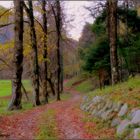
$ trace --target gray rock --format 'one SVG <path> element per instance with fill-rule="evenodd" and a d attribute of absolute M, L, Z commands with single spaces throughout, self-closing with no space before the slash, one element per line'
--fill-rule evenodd
<path fill-rule="evenodd" d="M 100 110 L 104 108 L 105 104 L 106 103 L 102 102 L 97 105 L 97 109 Z"/>
<path fill-rule="evenodd" d="M 121 119 L 119 118 L 114 118 L 111 123 L 111 127 L 115 127 L 119 125 L 121 123 Z"/>
<path fill-rule="evenodd" d="M 118 136 L 122 136 L 125 132 L 127 132 L 129 125 L 130 127 L 131 122 L 128 120 L 123 120 L 120 124 L 119 126 L 118 124 L 117 130 L 117 134 Z"/>
<path fill-rule="evenodd" d="M 88 112 L 91 113 L 92 113 L 92 112 L 95 108 L 95 106 L 93 105 L 89 108 Z"/>
<path fill-rule="evenodd" d="M 85 111 L 89 111 L 90 109 L 93 105 L 91 102 L 88 106 L 87 104 L 87 108 L 86 106 Z"/>
<path fill-rule="evenodd" d="M 105 113 L 107 111 L 104 107 L 98 111 L 97 116 L 101 118 L 102 118 L 102 117 Z"/>
<path fill-rule="evenodd" d="M 135 115 L 135 114 L 138 109 L 137 108 L 133 108 L 135 109 L 132 109 L 130 113 L 129 112 L 128 117 L 131 121 Z"/>
<path fill-rule="evenodd" d="M 89 102 L 83 104 L 84 108 L 83 106 L 85 112 L 86 111 L 90 108 L 90 107 L 92 104 L 91 100 L 90 102 Z"/>
<path fill-rule="evenodd" d="M 131 122 L 133 124 L 140 124 L 140 110 L 138 110 L 134 112 L 134 115 Z"/>
<path fill-rule="evenodd" d="M 109 100 L 107 100 L 103 108 L 104 112 L 105 111 L 112 109 L 113 105 L 113 102 Z"/>
<path fill-rule="evenodd" d="M 97 108 L 98 107 L 94 108 L 91 114 L 96 117 L 101 118 L 102 114 L 103 113 L 105 112 L 101 109 L 102 110 L 98 110 Z"/>
<path fill-rule="evenodd" d="M 81 110 L 86 111 L 87 104 L 81 104 L 80 107 Z"/>
<path fill-rule="evenodd" d="M 105 99 L 101 96 L 95 96 L 92 100 L 93 105 L 95 105 L 101 102 L 103 101 L 101 100 Z"/>
<path fill-rule="evenodd" d="M 88 102 L 89 100 L 88 96 L 84 96 L 83 99 L 84 102 Z"/>
<path fill-rule="evenodd" d="M 115 103 L 113 103 L 112 108 L 112 109 L 114 112 L 116 107 L 117 109 L 117 104 Z"/>
<path fill-rule="evenodd" d="M 111 120 L 112 115 L 111 117 L 112 110 L 107 110 L 107 111 L 102 113 L 101 116 L 101 118 L 105 121 L 109 120 L 110 118 Z"/>
<path fill-rule="evenodd" d="M 115 105 L 114 106 L 114 110 L 115 112 L 119 112 L 123 104 L 120 100 L 118 103 L 114 103 Z"/>
<path fill-rule="evenodd" d="M 109 109 L 111 109 L 113 105 L 113 102 L 109 100 L 107 100 L 106 106 L 106 110 Z"/>
<path fill-rule="evenodd" d="M 134 128 L 134 135 L 133 139 L 140 139 L 140 128 L 136 128 L 135 130 Z"/>
<path fill-rule="evenodd" d="M 97 117 L 101 118 L 101 117 L 104 112 L 105 111 L 101 110 L 97 112 L 96 115 Z"/>
<path fill-rule="evenodd" d="M 91 115 L 95 115 L 96 117 L 96 114 L 98 111 L 95 107 L 95 110 L 94 108 L 91 114 Z"/>
<path fill-rule="evenodd" d="M 99 109 L 98 111 L 96 107 L 95 110 L 94 108 L 91 114 L 95 117 L 101 118 L 100 117 L 100 112 Z"/>
<path fill-rule="evenodd" d="M 80 109 L 85 111 L 87 110 L 85 110 L 88 105 L 88 103 L 83 103 L 80 105 Z"/>
<path fill-rule="evenodd" d="M 118 114 L 119 117 L 123 116 L 127 113 L 128 109 L 128 105 L 126 104 L 124 104 L 121 108 Z"/>

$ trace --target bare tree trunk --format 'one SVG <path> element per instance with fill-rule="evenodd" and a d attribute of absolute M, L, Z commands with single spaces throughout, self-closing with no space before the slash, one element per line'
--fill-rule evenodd
<path fill-rule="evenodd" d="M 48 103 L 48 94 L 47 85 L 48 73 L 47 68 L 48 70 L 47 58 L 48 58 L 47 43 L 47 32 L 48 34 L 47 26 L 47 22 L 46 7 L 46 0 L 42 0 L 42 5 L 43 15 L 42 13 L 43 23 L 44 35 L 43 39 L 44 37 L 44 45 L 43 43 L 44 47 L 43 55 L 44 63 L 44 67 L 43 74 L 44 72 L 43 81 L 43 93 L 45 97 L 45 102 Z"/>
<path fill-rule="evenodd" d="M 62 93 L 64 89 L 63 85 L 64 81 L 64 76 L 63 63 L 63 48 L 61 48 L 61 57 L 60 55 L 61 61 L 60 59 L 61 63 L 60 61 L 61 65 L 60 63 L 61 67 L 61 75 L 60 82 L 61 88 L 60 92 Z"/>
<path fill-rule="evenodd" d="M 22 108 L 21 103 L 22 95 L 21 88 L 22 84 L 21 79 L 22 81 L 23 64 L 23 1 L 21 0 L 14 0 L 15 14 L 15 38 L 14 55 L 14 62 L 13 60 L 14 70 L 12 84 L 12 98 L 8 108 L 9 110 L 20 109 Z"/>
<path fill-rule="evenodd" d="M 117 49 L 117 2 L 119 1 L 115 0 L 108 0 L 108 29 L 109 37 L 110 53 L 110 57 L 111 67 L 112 83 L 113 85 L 117 83 L 118 83 L 119 79 L 118 64 Z"/>
<path fill-rule="evenodd" d="M 48 81 L 50 85 L 51 91 L 52 89 L 52 93 L 55 97 L 55 87 L 51 79 L 52 78 L 48 78 Z"/>
<path fill-rule="evenodd" d="M 27 100 L 28 102 L 29 100 L 28 93 L 27 92 L 23 84 L 23 82 L 21 86 L 24 93 Z"/>
<path fill-rule="evenodd" d="M 57 48 L 57 100 L 61 100 L 60 97 L 60 86 L 61 82 L 60 84 L 61 80 L 61 60 L 60 45 L 61 31 L 61 12 L 60 1 L 58 0 L 56 0 L 56 13 L 54 7 L 51 5 L 55 20 L 56 28 L 57 36 L 57 40 L 56 44 Z"/>
<path fill-rule="evenodd" d="M 35 29 L 34 20 L 33 9 L 32 0 L 28 0 L 29 9 L 25 4 L 24 2 L 24 7 L 28 15 L 29 19 L 30 30 L 31 42 L 33 58 L 33 73 L 32 80 L 33 88 L 34 102 L 34 106 L 39 105 L 40 105 L 39 92 L 39 72 L 38 57 L 37 42 Z"/>
<path fill-rule="evenodd" d="M 60 54 L 61 56 L 60 51 L 60 43 L 61 29 L 61 16 L 60 18 L 61 15 L 60 10 L 61 12 L 60 5 L 60 1 L 58 0 L 56 0 L 56 4 L 57 14 L 56 23 L 57 37 L 57 62 L 58 60 L 57 65 L 58 65 L 57 78 L 58 82 L 57 80 L 57 100 L 60 100 L 60 80 L 61 76 L 60 78 L 61 74 L 61 65 L 60 60 L 61 62 L 60 58 L 61 60 Z"/>

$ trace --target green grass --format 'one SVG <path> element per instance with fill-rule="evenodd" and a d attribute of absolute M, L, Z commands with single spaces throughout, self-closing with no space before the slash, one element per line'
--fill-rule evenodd
<path fill-rule="evenodd" d="M 11 94 L 11 81 L 7 80 L 0 80 L 0 97 L 5 96 L 7 96 Z"/>
<path fill-rule="evenodd" d="M 68 81 L 65 85 L 65 87 L 69 87 L 68 88 L 72 87 L 73 84 L 78 81 L 81 80 L 81 77 L 77 76 L 78 77 L 74 77 L 69 80 Z"/>
<path fill-rule="evenodd" d="M 100 96 L 107 95 L 107 97 L 114 101 L 115 102 L 121 101 L 125 103 L 128 103 L 130 109 L 136 107 L 140 107 L 140 76 L 135 76 L 134 78 L 130 78 L 125 82 L 123 82 L 113 86 L 107 86 L 103 89 L 102 90 L 98 89 L 95 89 L 93 92 L 93 85 L 92 80 L 89 79 L 81 82 L 81 83 L 78 84 L 73 86 L 76 90 L 87 95 L 91 98 L 98 95 Z M 72 84 L 77 82 L 81 80 L 80 77 L 75 77 L 68 81 L 69 82 L 65 85 L 68 87 L 72 87 Z"/>
<path fill-rule="evenodd" d="M 128 103 L 129 106 L 133 108 L 134 107 L 139 107 L 140 105 L 140 76 L 136 76 L 135 78 L 130 78 L 128 81 L 121 83 L 118 84 L 113 86 L 109 86 L 104 89 L 100 90 L 101 89 L 95 89 L 97 90 L 88 93 L 88 95 L 91 99 L 92 98 L 97 95 L 108 95 L 108 99 L 109 98 L 115 102 L 120 101 L 127 103 Z"/>
<path fill-rule="evenodd" d="M 55 110 L 49 109 L 45 114 L 44 112 L 42 116 L 41 117 L 41 122 L 39 124 L 39 132 L 36 137 L 38 139 L 58 139 L 58 132 L 56 123 L 55 118 Z"/>
<path fill-rule="evenodd" d="M 26 101 L 26 100 L 24 97 L 22 100 L 22 108 L 23 106 L 22 110 L 13 111 L 9 111 L 7 110 L 8 106 L 8 105 L 10 102 L 10 97 L 9 99 L 5 98 L 7 99 L 0 99 L 0 115 L 14 114 L 13 113 L 13 112 L 16 113 L 14 112 L 24 111 L 32 108 L 33 106 L 31 102 L 30 101 Z"/>
<path fill-rule="evenodd" d="M 11 115 L 15 113 L 18 113 L 23 111 L 28 110 L 32 108 L 33 108 L 33 106 L 31 102 L 23 101 L 22 102 L 22 106 L 23 104 L 22 108 L 23 106 L 22 110 L 9 111 L 7 110 L 9 102 L 10 102 L 9 99 L 0 99 L 0 115 Z"/>
<path fill-rule="evenodd" d="M 26 110 L 28 110 L 33 108 L 33 105 L 31 101 L 26 101 L 26 99 L 25 98 L 23 93 L 22 103 L 22 107 L 24 107 L 20 110 L 14 111 L 9 111 L 7 110 L 9 102 L 10 102 L 10 98 L 3 98 L 2 97 L 1 95 L 0 102 L 0 115 L 10 115 L 16 113 L 22 112 Z M 30 82 L 31 81 L 25 80 L 23 82 L 25 87 L 28 92 L 30 92 L 32 89 Z M 68 93 L 65 93 L 61 94 L 61 100 L 64 101 L 68 100 L 71 96 L 72 95 Z M 4 81 L 0 81 L 0 84 L 2 85 L 6 84 L 4 85 L 7 85 L 2 87 L 5 88 L 7 86 L 11 88 L 10 85 L 10 81 L 6 80 L 2 80 Z M 49 98 L 49 103 L 57 102 L 56 101 L 56 97 L 51 97 L 53 98 Z M 32 94 L 30 94 L 28 95 L 30 99 L 32 98 Z M 5 94 L 3 94 L 3 97 L 4 97 Z M 8 96 L 7 94 L 6 96 Z"/>
<path fill-rule="evenodd" d="M 71 78 L 73 79 L 68 80 L 68 81 L 65 85 L 65 87 L 70 88 L 72 87 L 73 88 L 78 91 L 82 93 L 87 93 L 93 90 L 94 87 L 95 89 L 95 85 L 93 83 L 93 79 L 91 77 L 87 78 L 89 77 L 78 76 L 76 77 Z M 97 79 L 96 82 L 98 82 Z"/>
<path fill-rule="evenodd" d="M 91 80 L 89 80 L 91 79 L 87 80 L 81 83 L 77 86 L 75 88 L 76 90 L 82 93 L 86 93 L 92 90 L 93 86 Z"/>
<path fill-rule="evenodd" d="M 9 115 L 14 113 L 21 112 L 19 111 L 14 111 L 10 112 L 12 111 L 7 111 L 7 108 L 10 101 L 10 97 L 9 99 L 7 98 L 3 98 L 1 97 L 9 96 L 11 95 L 12 87 L 11 81 L 9 80 L 0 80 L 0 115 Z M 32 91 L 32 87 L 30 81 L 28 80 L 23 80 L 23 84 L 25 88 L 28 93 Z M 26 111 L 24 110 L 30 109 L 32 108 L 32 104 L 31 102 L 27 102 L 24 98 L 22 102 L 23 106 L 23 109 L 21 111 Z"/>
<path fill-rule="evenodd" d="M 0 97 L 7 96 L 11 95 L 12 87 L 11 81 L 9 80 L 0 80 Z M 31 84 L 29 80 L 23 80 L 23 84 L 26 90 L 30 92 L 31 90 L 32 92 Z"/>

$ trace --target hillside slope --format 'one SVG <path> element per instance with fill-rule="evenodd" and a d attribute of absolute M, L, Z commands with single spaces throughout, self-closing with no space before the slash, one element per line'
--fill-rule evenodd
<path fill-rule="evenodd" d="M 131 78 L 127 81 L 122 83 L 120 83 L 114 86 L 108 86 L 104 89 L 103 90 L 97 89 L 91 92 L 92 88 L 91 82 L 88 81 L 90 80 L 86 80 L 75 86 L 74 88 L 80 91 L 83 90 L 85 95 L 83 99 L 83 103 L 81 105 L 81 109 L 89 114 L 93 117 L 93 119 L 99 127 L 103 127 L 107 125 L 107 129 L 115 128 L 116 133 L 115 136 L 117 138 L 124 138 L 129 139 L 127 138 L 134 139 L 139 139 L 140 137 L 140 76 L 135 76 L 137 77 Z M 75 83 L 71 84 L 74 85 L 74 84 Z"/>

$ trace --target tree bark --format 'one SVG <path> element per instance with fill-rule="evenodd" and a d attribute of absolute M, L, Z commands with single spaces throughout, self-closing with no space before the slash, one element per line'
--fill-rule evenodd
<path fill-rule="evenodd" d="M 21 86 L 24 93 L 27 100 L 28 102 L 29 100 L 28 93 L 27 92 L 23 84 L 23 83 L 21 83 L 22 85 Z"/>
<path fill-rule="evenodd" d="M 112 85 L 113 85 L 119 82 L 119 78 L 118 65 L 117 47 L 117 2 L 119 1 L 115 0 L 108 0 L 108 26 L 109 43 L 110 47 L 110 57 L 111 69 Z"/>
<path fill-rule="evenodd" d="M 56 20 L 57 18 L 56 23 L 57 37 L 57 66 L 58 64 L 57 78 L 58 82 L 57 80 L 57 100 L 61 100 L 60 97 L 60 82 L 61 76 L 60 78 L 61 74 L 61 65 L 60 60 L 61 62 L 60 58 L 61 60 L 60 54 L 61 56 L 60 51 L 60 42 L 61 28 L 61 16 L 60 18 L 61 14 L 60 12 L 61 10 L 60 5 L 60 1 L 58 0 L 56 0 L 56 4 L 57 14 Z"/>
<path fill-rule="evenodd" d="M 55 97 L 55 90 L 54 85 L 51 79 L 52 78 L 48 78 L 48 81 L 50 85 L 51 91 L 52 89 L 52 93 Z"/>
<path fill-rule="evenodd" d="M 14 61 L 13 59 L 14 70 L 12 84 L 12 98 L 8 108 L 9 110 L 20 109 L 22 108 L 21 102 L 22 96 L 21 88 L 22 84 L 21 79 L 22 81 L 23 64 L 23 1 L 21 0 L 14 0 L 15 16 L 15 38 L 14 55 Z"/>
<path fill-rule="evenodd" d="M 57 50 L 56 48 L 57 54 L 57 100 L 61 100 L 60 97 L 60 86 L 61 82 L 60 84 L 61 80 L 61 58 L 60 54 L 61 56 L 60 49 L 60 45 L 61 31 L 61 11 L 60 2 L 59 0 L 55 0 L 56 2 L 56 12 L 53 6 L 51 5 L 55 20 L 56 27 L 57 39 L 56 44 Z"/>
<path fill-rule="evenodd" d="M 37 41 L 35 27 L 34 22 L 33 7 L 32 1 L 30 0 L 28 0 L 29 8 L 29 9 L 25 6 L 25 2 L 24 5 L 24 6 L 29 18 L 30 31 L 31 41 L 32 50 L 34 51 L 32 51 L 33 57 L 33 73 L 32 80 L 33 88 L 34 102 L 34 106 L 40 105 L 39 92 L 39 69 L 38 60 L 38 56 Z"/>
<path fill-rule="evenodd" d="M 43 74 L 44 72 L 43 81 L 43 93 L 45 98 L 45 102 L 48 103 L 48 94 L 47 85 L 48 73 L 47 68 L 48 70 L 47 58 L 48 58 L 47 43 L 47 36 L 48 38 L 47 34 L 48 36 L 47 21 L 47 17 L 46 12 L 47 14 L 46 9 L 46 0 L 42 0 L 42 8 L 43 14 L 42 12 L 43 24 L 44 33 L 43 40 L 44 44 L 43 42 L 44 47 L 43 50 L 44 48 L 43 52 L 43 56 L 44 62 L 43 61 L 44 66 L 43 69 L 44 67 Z"/>
<path fill-rule="evenodd" d="M 60 92 L 63 93 L 64 87 L 63 88 L 64 82 L 64 75 L 63 62 L 63 48 L 61 48 L 61 53 L 60 58 L 61 58 L 60 62 L 61 68 L 61 75 L 60 82 L 61 88 Z"/>

